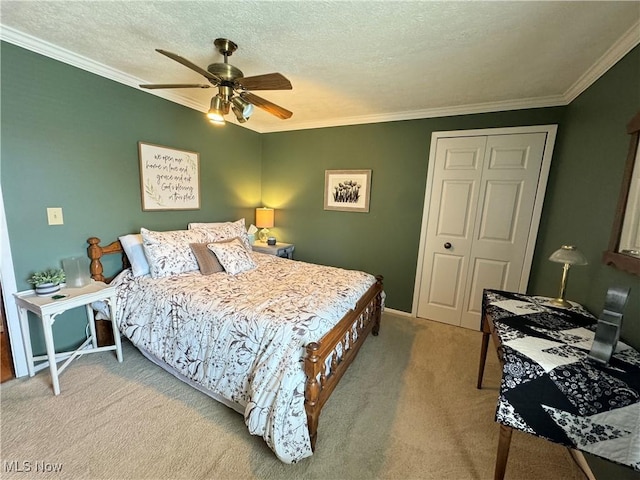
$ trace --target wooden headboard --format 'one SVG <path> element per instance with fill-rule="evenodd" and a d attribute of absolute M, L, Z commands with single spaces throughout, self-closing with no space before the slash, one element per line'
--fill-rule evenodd
<path fill-rule="evenodd" d="M 100 239 L 96 237 L 92 237 L 87 240 L 89 246 L 87 249 L 88 255 L 91 260 L 90 267 L 91 278 L 97 281 L 109 283 L 114 277 L 105 277 L 103 274 L 103 266 L 100 258 L 104 255 L 120 253 L 122 261 L 122 268 L 120 271 L 130 267 L 130 263 L 125 253 L 119 240 L 117 240 L 105 246 L 100 246 Z"/>

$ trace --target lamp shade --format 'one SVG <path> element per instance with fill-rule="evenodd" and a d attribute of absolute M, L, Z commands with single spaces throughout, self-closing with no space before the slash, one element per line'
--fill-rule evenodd
<path fill-rule="evenodd" d="M 259 208 L 256 208 L 256 227 L 261 228 L 272 228 L 274 225 L 274 209 L 270 208 L 263 207 Z"/>
<path fill-rule="evenodd" d="M 571 245 L 563 245 L 560 249 L 556 250 L 549 258 L 550 261 L 558 263 L 573 265 L 587 265 L 588 263 L 587 259 L 575 246 Z"/>

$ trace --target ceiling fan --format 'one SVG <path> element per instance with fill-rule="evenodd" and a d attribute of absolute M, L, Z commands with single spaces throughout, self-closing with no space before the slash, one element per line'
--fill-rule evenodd
<path fill-rule="evenodd" d="M 151 89 L 184 88 L 203 88 L 218 87 L 218 93 L 212 99 L 207 115 L 212 123 L 221 124 L 225 123 L 224 115 L 228 114 L 231 108 L 240 124 L 246 122 L 252 114 L 254 105 L 281 119 L 287 119 L 292 116 L 292 112 L 250 92 L 254 90 L 291 90 L 292 86 L 289 80 L 279 73 L 272 73 L 248 77 L 244 77 L 243 71 L 228 63 L 228 59 L 238 48 L 237 44 L 227 39 L 219 38 L 214 41 L 214 45 L 224 58 L 224 63 L 211 63 L 206 70 L 179 55 L 160 49 L 155 50 L 204 76 L 211 84 L 141 84 L 140 88 Z"/>

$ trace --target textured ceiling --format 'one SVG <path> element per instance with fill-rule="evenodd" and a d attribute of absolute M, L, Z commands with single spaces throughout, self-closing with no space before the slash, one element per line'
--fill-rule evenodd
<path fill-rule="evenodd" d="M 298 1 L 0 1 L 0 38 L 137 88 L 138 83 L 207 83 L 199 74 L 154 51 L 157 47 L 178 54 L 204 68 L 222 58 L 212 45 L 215 37 L 231 38 L 240 48 L 228 61 L 249 76 L 279 71 L 293 83 L 293 91 L 262 91 L 257 94 L 294 112 L 292 119 L 281 120 L 258 109 L 244 126 L 260 132 L 267 132 L 567 104 L 640 41 L 640 2 L 564 2 Z M 205 112 L 216 89 L 182 89 L 144 91 Z"/>

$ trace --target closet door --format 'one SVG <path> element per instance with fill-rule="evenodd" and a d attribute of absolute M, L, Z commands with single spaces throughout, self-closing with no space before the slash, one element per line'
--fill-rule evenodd
<path fill-rule="evenodd" d="M 519 292 L 527 249 L 532 232 L 531 227 L 547 133 L 516 134 L 439 138 L 436 145 L 432 189 L 427 211 L 428 217 L 421 269 L 417 316 L 477 330 L 480 326 L 482 292 L 485 287 Z"/>

